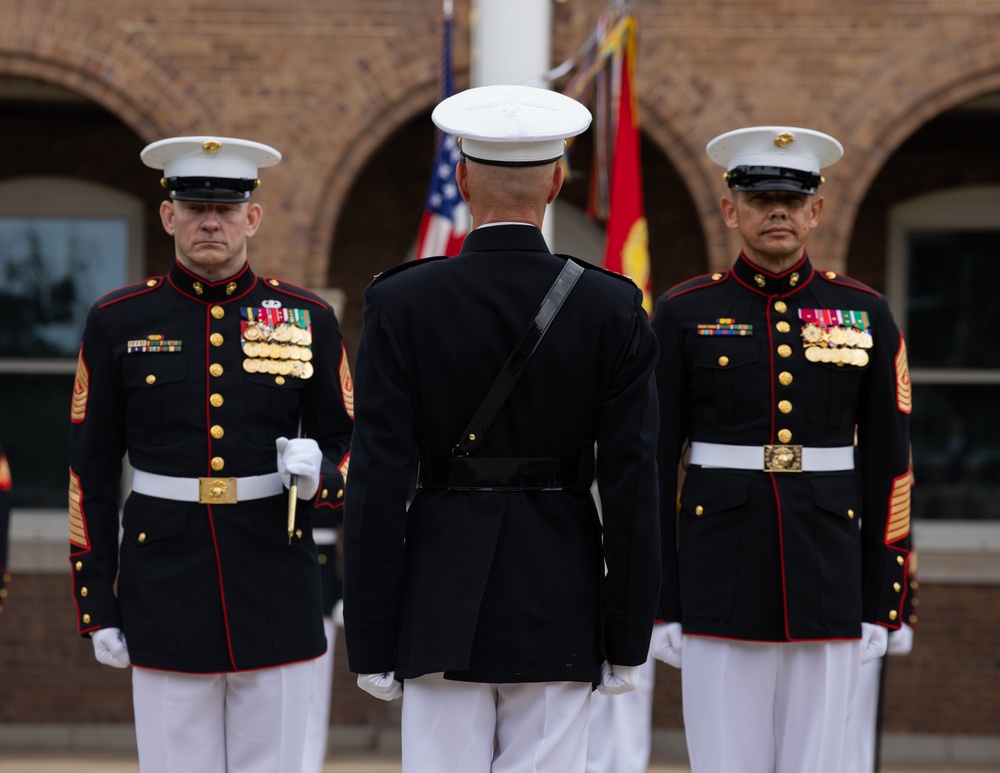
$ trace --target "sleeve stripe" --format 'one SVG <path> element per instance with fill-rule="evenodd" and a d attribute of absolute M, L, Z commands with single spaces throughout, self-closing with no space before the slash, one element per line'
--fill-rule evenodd
<path fill-rule="evenodd" d="M 82 504 L 82 492 L 79 477 L 70 469 L 69 494 L 68 498 L 69 504 L 69 532 L 71 544 L 85 550 L 91 549 Z"/>
<path fill-rule="evenodd" d="M 905 474 L 894 479 L 890 500 L 889 510 L 886 528 L 886 543 L 889 544 L 907 536 L 910 531 L 910 494 L 912 478 L 909 468 Z"/>

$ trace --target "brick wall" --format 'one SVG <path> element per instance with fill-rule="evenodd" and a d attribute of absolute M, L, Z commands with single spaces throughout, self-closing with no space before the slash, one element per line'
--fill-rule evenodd
<path fill-rule="evenodd" d="M 885 703 L 885 731 L 891 733 L 974 736 L 1000 736 L 1000 585 L 922 584 L 919 592 L 920 618 L 911 655 L 889 658 Z M 2 678 L 0 724 L 127 724 L 132 722 L 130 673 L 97 664 L 89 641 L 76 635 L 68 574 L 27 573 L 15 575 L 0 626 L 0 674 Z M 391 707 L 359 690 L 349 672 L 341 631 L 336 646 L 331 725 L 353 727 L 391 722 Z M 658 662 L 652 724 L 656 730 L 681 730 L 679 672 Z"/>

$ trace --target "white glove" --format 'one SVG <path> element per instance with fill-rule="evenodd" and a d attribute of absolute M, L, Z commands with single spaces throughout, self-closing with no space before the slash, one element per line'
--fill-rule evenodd
<path fill-rule="evenodd" d="M 897 630 L 890 631 L 888 635 L 888 640 L 887 653 L 891 655 L 907 655 L 912 651 L 914 629 L 906 623 L 902 623 L 901 628 Z"/>
<path fill-rule="evenodd" d="M 339 599 L 333 606 L 331 616 L 335 626 L 344 627 L 343 606 L 343 600 Z"/>
<path fill-rule="evenodd" d="M 290 474 L 298 475 L 298 499 L 313 499 L 319 489 L 320 469 L 323 457 L 317 442 L 310 438 L 296 438 L 291 440 L 279 436 L 276 440 L 277 454 L 277 468 L 287 489 L 290 485 Z"/>
<path fill-rule="evenodd" d="M 124 635 L 119 628 L 104 628 L 90 633 L 96 658 L 100 663 L 117 668 L 126 668 L 131 664 Z"/>
<path fill-rule="evenodd" d="M 655 658 L 680 670 L 681 666 L 683 640 L 681 622 L 655 624 L 652 633 L 651 647 L 652 653 Z"/>
<path fill-rule="evenodd" d="M 394 679 L 394 671 L 374 674 L 359 674 L 357 681 L 359 687 L 378 699 L 386 701 L 392 701 L 402 696 L 403 692 L 402 684 Z"/>
<path fill-rule="evenodd" d="M 615 666 L 606 661 L 602 665 L 602 679 L 597 688 L 598 692 L 605 695 L 615 695 L 630 692 L 637 689 L 639 681 L 640 666 Z"/>
<path fill-rule="evenodd" d="M 884 655 L 886 651 L 888 640 L 888 629 L 882 626 L 868 623 L 862 623 L 862 633 L 861 640 L 862 646 L 861 661 L 861 665 L 871 662 Z"/>

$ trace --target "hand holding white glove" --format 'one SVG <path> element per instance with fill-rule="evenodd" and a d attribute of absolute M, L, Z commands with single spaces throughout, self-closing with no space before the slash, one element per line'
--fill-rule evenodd
<path fill-rule="evenodd" d="M 283 482 L 287 489 L 290 485 L 290 474 L 298 475 L 298 499 L 313 499 L 319 489 L 320 477 L 320 470 L 323 457 L 317 442 L 310 438 L 295 438 L 290 440 L 279 436 L 276 440 L 277 456 L 277 471 L 281 473 Z"/>
<path fill-rule="evenodd" d="M 357 680 L 358 686 L 376 698 L 386 701 L 394 700 L 402 696 L 403 692 L 402 684 L 394 679 L 394 671 L 374 674 L 359 674 Z"/>
<path fill-rule="evenodd" d="M 862 646 L 861 661 L 861 665 L 871 662 L 884 655 L 887 649 L 888 637 L 888 629 L 882 626 L 868 623 L 862 623 L 862 633 L 861 640 Z"/>
<path fill-rule="evenodd" d="M 888 637 L 887 653 L 891 655 L 906 655 L 910 653 L 912 649 L 914 632 L 913 628 L 906 623 L 902 623 L 900 629 L 889 632 Z"/>
<path fill-rule="evenodd" d="M 124 635 L 119 628 L 104 628 L 90 633 L 96 658 L 100 663 L 117 668 L 126 668 L 131 664 Z"/>
<path fill-rule="evenodd" d="M 681 622 L 655 624 L 652 633 L 651 649 L 653 656 L 657 659 L 680 670 L 681 666 L 683 639 Z"/>
<path fill-rule="evenodd" d="M 615 695 L 630 692 L 637 689 L 639 681 L 640 666 L 615 666 L 606 661 L 602 665 L 602 677 L 601 682 L 597 687 L 598 692 L 605 695 Z"/>

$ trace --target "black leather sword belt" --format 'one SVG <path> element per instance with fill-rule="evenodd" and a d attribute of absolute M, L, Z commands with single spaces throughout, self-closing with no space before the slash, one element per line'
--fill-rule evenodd
<path fill-rule="evenodd" d="M 568 490 L 580 492 L 589 490 L 594 474 L 593 447 L 589 446 L 576 458 L 535 457 L 521 458 L 473 457 L 431 458 L 426 452 L 421 454 L 420 475 L 421 486 L 426 489 L 470 490 L 483 491 L 529 491 Z"/>

